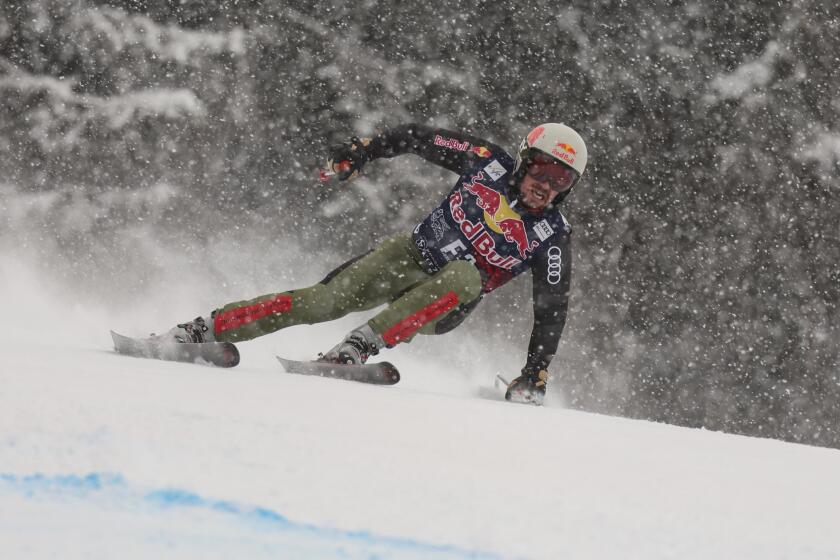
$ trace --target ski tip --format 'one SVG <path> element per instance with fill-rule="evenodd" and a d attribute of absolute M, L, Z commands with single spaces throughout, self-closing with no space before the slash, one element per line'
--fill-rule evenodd
<path fill-rule="evenodd" d="M 225 360 L 225 364 L 221 367 L 234 367 L 238 365 L 241 360 L 241 356 L 239 351 L 237 347 L 232 343 L 224 343 L 224 346 L 222 352 Z"/>
<path fill-rule="evenodd" d="M 120 334 L 110 329 L 110 333 L 115 350 L 119 352 L 121 347 L 128 337 Z"/>
<path fill-rule="evenodd" d="M 154 336 L 142 338 L 134 338 L 122 335 L 110 330 L 114 345 L 114 349 L 117 353 L 130 356 L 168 361 L 200 363 L 225 368 L 231 368 L 237 366 L 241 359 L 239 351 L 235 344 L 228 342 L 189 343 L 178 343 L 173 340 L 166 341 Z"/>
<path fill-rule="evenodd" d="M 385 361 L 386 362 L 380 362 L 378 365 L 383 368 L 383 373 L 386 380 L 391 384 L 395 384 L 399 382 L 401 378 L 400 374 L 398 370 L 394 365 L 389 362 Z"/>

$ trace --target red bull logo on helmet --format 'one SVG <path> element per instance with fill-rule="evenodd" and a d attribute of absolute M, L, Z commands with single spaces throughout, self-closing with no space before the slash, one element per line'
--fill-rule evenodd
<path fill-rule="evenodd" d="M 480 182 L 484 177 L 484 172 L 479 172 L 471 178 L 470 182 L 462 184 L 467 191 L 476 196 L 476 205 L 484 211 L 484 224 L 497 234 L 502 234 L 507 242 L 515 244 L 521 258 L 526 259 L 528 252 L 533 252 L 539 245 L 538 241 L 529 242 L 525 225 L 520 215 L 510 207 L 506 197 L 501 193 Z"/>
<path fill-rule="evenodd" d="M 557 143 L 554 149 L 552 149 L 552 154 L 570 165 L 574 164 L 576 158 L 577 152 L 574 147 L 566 143 Z"/>
<path fill-rule="evenodd" d="M 566 143 L 557 143 L 556 147 L 572 155 L 577 155 L 577 151 L 574 148 L 574 147 Z"/>

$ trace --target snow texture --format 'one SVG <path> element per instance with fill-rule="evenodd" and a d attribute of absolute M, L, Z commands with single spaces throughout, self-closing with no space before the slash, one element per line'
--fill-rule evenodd
<path fill-rule="evenodd" d="M 563 122 L 582 132 L 592 163 L 562 209 L 574 228 L 571 311 L 551 373 L 562 378 L 562 398 L 568 408 L 840 449 L 840 321 L 840 239 L 835 232 L 840 206 L 832 203 L 840 189 L 839 17 L 836 3 L 819 0 L 714 2 L 541 2 L 532 9 L 540 17 L 522 17 L 522 2 L 457 3 L 363 2 L 26 0 L 0 3 L 0 242 L 40 255 L 35 272 L 98 293 L 115 313 L 112 286 L 120 286 L 122 302 L 141 301 L 162 311 L 148 328 L 174 321 L 212 305 L 296 285 L 273 257 L 289 239 L 308 248 L 318 266 L 303 280 L 310 281 L 389 235 L 412 230 L 445 195 L 455 178 L 433 163 L 411 156 L 373 161 L 354 183 L 314 185 L 332 146 L 413 121 L 473 135 L 512 151 L 538 123 Z M 522 278 L 494 292 L 458 331 L 481 341 L 450 358 L 456 370 L 494 368 L 507 375 L 520 369 L 531 326 L 531 286 Z M 162 273 L 206 253 L 215 255 L 194 280 L 216 285 L 201 301 L 180 297 L 197 283 L 171 276 L 158 294 Z M 490 346 L 499 350 L 495 360 L 484 359 Z"/>
<path fill-rule="evenodd" d="M 840 448 L 839 238 L 836 233 L 840 169 L 839 24 L 835 3 L 816 0 L 713 2 L 548 2 L 524 18 L 520 2 L 460 3 L 368 2 L 107 2 L 84 0 L 30 0 L 0 4 L 0 516 L 0 559 L 87 558 L 840 558 L 839 451 L 721 433 L 735 433 Z M 164 329 L 232 301 L 310 284 L 387 236 L 412 229 L 446 193 L 454 177 L 411 156 L 372 162 L 354 184 L 313 184 L 331 145 L 414 121 L 474 134 L 512 150 L 536 123 L 561 120 L 582 131 L 593 162 L 564 208 L 575 230 L 572 306 L 543 408 L 504 404 L 491 381 L 520 371 L 532 325 L 530 284 L 518 280 L 497 291 L 454 333 L 414 340 L 382 356 L 400 367 L 404 379 L 394 388 L 285 375 L 274 355 L 303 360 L 325 350 L 364 319 L 359 314 L 314 327 L 297 327 L 241 345 L 242 364 L 232 371 L 122 357 L 112 352 L 109 329 L 137 336 Z"/>
<path fill-rule="evenodd" d="M 840 546 L 836 523 L 840 498 L 839 451 L 565 410 L 551 391 L 543 408 L 504 403 L 492 386 L 490 369 L 464 376 L 444 349 L 423 355 L 395 348 L 387 357 L 403 367 L 404 381 L 391 388 L 283 374 L 273 357 L 274 353 L 302 359 L 332 342 L 353 321 L 292 329 L 241 345 L 243 363 L 233 371 L 131 358 L 112 353 L 107 328 L 138 329 L 158 323 L 139 305 L 129 316 L 85 304 L 31 274 L 25 263 L 6 253 L 0 262 L 0 305 L 7 319 L 0 325 L 0 540 L 5 558 L 641 558 L 838 558 Z"/>

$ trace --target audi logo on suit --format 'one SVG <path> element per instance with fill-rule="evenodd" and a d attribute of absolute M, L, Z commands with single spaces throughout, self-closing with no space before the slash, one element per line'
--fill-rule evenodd
<path fill-rule="evenodd" d="M 547 280 L 551 285 L 555 285 L 560 282 L 562 271 L 562 261 L 561 263 L 562 252 L 560 248 L 556 246 L 551 246 L 548 251 L 548 269 Z"/>

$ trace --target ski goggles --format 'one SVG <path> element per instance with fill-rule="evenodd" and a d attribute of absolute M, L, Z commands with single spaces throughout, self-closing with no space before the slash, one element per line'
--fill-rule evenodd
<path fill-rule="evenodd" d="M 537 154 L 531 158 L 526 170 L 527 174 L 536 181 L 547 183 L 552 191 L 562 192 L 568 190 L 577 182 L 579 175 L 575 170 L 570 167 L 551 158 Z"/>

